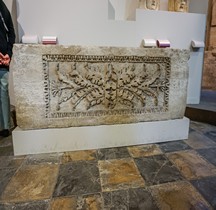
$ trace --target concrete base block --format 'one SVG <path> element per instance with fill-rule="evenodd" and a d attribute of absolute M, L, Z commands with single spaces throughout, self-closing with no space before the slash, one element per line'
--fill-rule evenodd
<path fill-rule="evenodd" d="M 70 151 L 94 149 L 135 145 L 152 143 L 186 139 L 188 138 L 189 128 L 189 119 L 185 117 L 183 119 L 169 120 L 164 121 L 144 122 L 129 124 L 106 125 L 94 126 L 75 127 L 65 128 L 51 129 L 29 130 L 23 130 L 18 127 L 13 130 L 12 134 L 14 149 L 14 155 L 22 155 L 31 154 L 46 153 Z"/>

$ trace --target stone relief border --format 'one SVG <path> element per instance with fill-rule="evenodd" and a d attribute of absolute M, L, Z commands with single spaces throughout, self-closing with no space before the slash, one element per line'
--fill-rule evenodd
<path fill-rule="evenodd" d="M 44 78 L 44 89 L 45 111 L 45 118 L 58 118 L 81 117 L 101 116 L 110 115 L 127 115 L 129 114 L 134 115 L 146 113 L 159 113 L 168 111 L 170 78 L 171 62 L 169 57 L 128 56 L 100 55 L 75 55 L 53 54 L 42 55 Z M 57 63 L 56 71 L 60 80 L 57 82 L 62 82 L 64 79 L 64 75 L 60 75 L 59 64 L 67 62 L 72 64 L 73 73 L 69 73 L 73 80 L 65 82 L 76 83 L 75 85 L 81 85 L 82 77 L 80 81 L 80 76 L 76 70 L 76 64 L 85 63 L 85 67 L 90 69 L 89 65 L 100 63 L 104 63 L 107 67 L 106 75 L 104 81 L 107 84 L 99 84 L 99 80 L 93 82 L 94 77 L 87 76 L 90 83 L 99 87 L 103 87 L 103 91 L 109 87 L 109 90 L 104 93 L 106 96 L 105 102 L 107 110 L 91 110 L 93 107 L 102 103 L 103 99 L 97 100 L 93 99 L 92 94 L 88 95 L 89 100 L 89 104 L 86 109 L 82 111 L 76 110 L 76 109 L 80 102 L 80 100 L 76 103 L 74 105 L 73 109 L 67 112 L 61 112 L 61 105 L 71 97 L 60 99 L 54 112 L 50 108 L 50 104 L 51 98 L 56 96 L 58 90 L 53 89 L 52 85 L 53 81 L 50 80 L 49 73 L 49 64 L 53 62 Z M 133 106 L 133 100 L 124 97 L 125 93 L 129 96 L 130 90 L 120 89 L 120 87 L 115 85 L 117 78 L 122 80 L 122 86 L 127 85 L 132 86 L 123 78 L 118 73 L 113 66 L 118 63 L 121 63 L 130 66 L 130 71 L 134 71 L 134 65 L 138 64 L 144 66 L 148 64 L 156 64 L 159 68 L 154 72 L 158 73 L 152 78 L 148 78 L 148 74 L 139 78 L 138 82 L 135 78 L 132 83 L 136 82 L 135 93 L 136 97 L 142 102 L 143 91 L 148 91 L 148 96 L 154 97 L 154 105 L 150 107 L 145 107 L 145 103 L 143 100 L 143 107 L 139 108 Z M 123 99 L 122 105 L 123 103 L 126 108 L 114 109 L 116 102 L 112 100 L 112 88 L 110 88 L 113 84 L 114 82 L 114 90 L 119 89 L 119 98 Z M 157 91 L 163 92 L 163 105 L 158 105 Z M 160 65 L 165 65 L 165 70 L 164 77 L 160 78 L 161 71 L 160 70 Z M 141 93 L 138 93 L 137 85 L 142 84 L 142 89 Z M 155 84 L 155 81 L 161 79 L 160 83 Z M 74 91 L 73 97 L 74 96 L 78 97 L 78 94 Z M 157 92 L 152 91 L 153 87 Z M 87 83 L 83 86 L 88 87 Z"/>

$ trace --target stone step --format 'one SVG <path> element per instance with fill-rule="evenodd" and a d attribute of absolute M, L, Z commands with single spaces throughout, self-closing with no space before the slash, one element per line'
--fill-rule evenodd
<path fill-rule="evenodd" d="M 215 111 L 200 109 L 193 107 L 186 107 L 186 109 L 185 116 L 189 118 L 189 119 L 194 121 L 203 122 L 209 124 L 216 125 L 216 113 Z"/>
<path fill-rule="evenodd" d="M 216 91 L 212 90 L 203 90 L 202 89 L 201 94 L 200 104 L 194 105 L 187 105 L 185 113 L 185 116 L 192 120 L 200 122 L 208 123 L 209 124 L 216 125 Z"/>

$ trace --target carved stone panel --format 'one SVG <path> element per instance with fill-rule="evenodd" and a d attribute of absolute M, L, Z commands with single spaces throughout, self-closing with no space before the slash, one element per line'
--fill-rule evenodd
<path fill-rule="evenodd" d="M 57 46 L 29 45 L 15 45 L 13 60 L 11 66 L 14 78 L 14 89 L 16 97 L 16 105 L 18 125 L 24 129 L 32 129 L 54 127 L 63 127 L 106 124 L 133 123 L 137 122 L 174 119 L 183 117 L 186 103 L 186 98 L 188 69 L 187 64 L 189 52 L 185 50 L 163 49 L 124 48 L 104 47 Z"/>
<path fill-rule="evenodd" d="M 143 9 L 152 10 L 159 10 L 160 4 L 160 0 L 139 0 L 139 8 Z"/>
<path fill-rule="evenodd" d="M 168 0 L 168 9 L 169 11 L 182 12 L 188 12 L 189 10 L 189 6 L 190 0 Z"/>

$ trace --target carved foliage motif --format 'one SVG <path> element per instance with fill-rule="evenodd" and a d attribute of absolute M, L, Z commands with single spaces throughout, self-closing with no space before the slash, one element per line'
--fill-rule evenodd
<path fill-rule="evenodd" d="M 43 55 L 44 82 L 44 86 L 46 109 L 46 117 L 60 117 L 83 116 L 127 114 L 132 113 L 137 114 L 147 112 L 164 112 L 168 110 L 169 92 L 170 64 L 170 58 L 166 57 L 125 56 L 108 56 L 74 55 Z"/>

